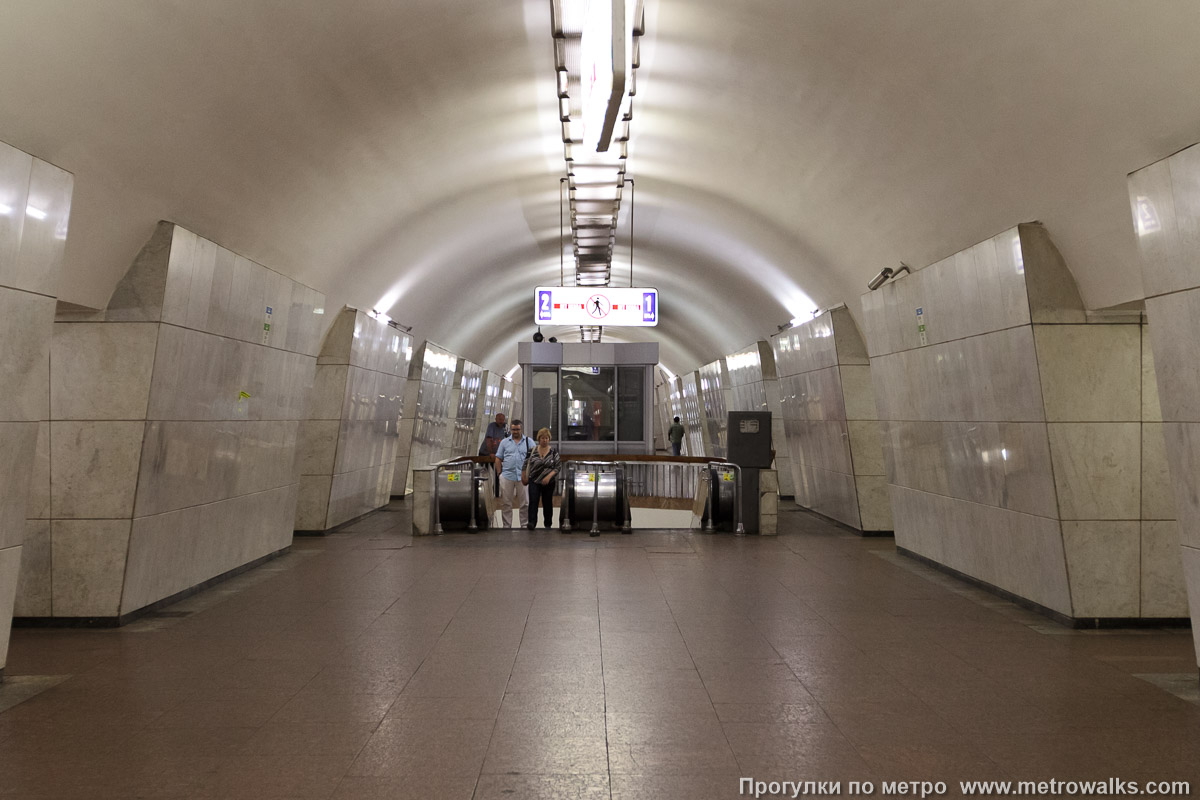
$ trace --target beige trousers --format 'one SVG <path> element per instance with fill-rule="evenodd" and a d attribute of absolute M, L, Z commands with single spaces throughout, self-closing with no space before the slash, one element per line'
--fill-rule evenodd
<path fill-rule="evenodd" d="M 519 480 L 515 481 L 500 477 L 500 494 L 501 528 L 512 528 L 512 511 L 515 505 L 519 510 L 519 519 L 521 527 L 527 527 L 528 521 L 528 499 L 526 487 Z"/>

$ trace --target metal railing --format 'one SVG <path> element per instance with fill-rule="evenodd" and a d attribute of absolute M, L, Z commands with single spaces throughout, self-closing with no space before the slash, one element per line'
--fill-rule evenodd
<path fill-rule="evenodd" d="M 591 536 L 599 536 L 598 520 L 600 472 L 602 467 L 610 467 L 618 473 L 617 480 L 624 488 L 624 511 L 623 530 L 632 528 L 631 497 L 695 498 L 695 490 L 703 476 L 707 478 L 709 485 L 706 502 L 708 512 L 705 530 L 714 531 L 717 485 L 715 475 L 718 468 L 732 470 L 735 474 L 734 501 L 736 526 L 735 535 L 745 535 L 743 508 L 743 487 L 741 466 L 728 461 L 714 459 L 704 463 L 680 463 L 612 460 L 600 461 L 566 460 L 561 473 L 564 484 L 561 524 L 563 531 L 572 529 L 566 502 L 567 490 L 573 490 L 577 466 L 592 467 L 587 471 L 595 476 L 593 484 Z M 461 457 L 435 466 L 431 474 L 434 517 L 433 534 L 443 534 L 440 515 L 439 476 L 443 470 L 470 468 L 472 484 L 470 496 L 470 519 L 468 530 L 477 531 L 476 507 L 479 485 L 487 476 L 480 463 L 470 457 Z"/>
<path fill-rule="evenodd" d="M 477 517 L 477 501 L 479 489 L 479 483 L 486 480 L 486 476 L 482 474 L 481 465 L 470 457 L 460 457 L 435 466 L 431 472 L 432 488 L 431 492 L 434 515 L 433 535 L 443 535 L 440 512 L 439 481 L 439 476 L 443 470 L 454 470 L 461 471 L 469 465 L 472 483 L 469 492 L 470 517 L 468 527 L 469 532 L 478 530 Z"/>

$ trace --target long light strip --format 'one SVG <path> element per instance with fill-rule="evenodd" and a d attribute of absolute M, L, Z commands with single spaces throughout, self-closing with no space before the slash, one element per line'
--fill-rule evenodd
<path fill-rule="evenodd" d="M 636 91 L 635 71 L 640 61 L 639 37 L 643 34 L 642 0 L 551 0 L 551 21 L 556 67 L 556 90 L 566 166 L 576 285 L 603 286 L 611 284 L 611 262 L 625 179 L 633 95 Z M 583 341 L 599 341 L 602 328 L 580 329 Z"/>

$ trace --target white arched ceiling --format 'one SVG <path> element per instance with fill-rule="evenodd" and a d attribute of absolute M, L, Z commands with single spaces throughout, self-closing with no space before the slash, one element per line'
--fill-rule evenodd
<path fill-rule="evenodd" d="M 905 4 L 878 0 L 646 0 L 647 24 L 630 143 L 629 174 L 636 179 L 635 281 L 662 290 L 663 323 L 656 329 L 608 330 L 605 338 L 658 339 L 666 366 L 683 371 L 772 333 L 787 319 L 844 301 L 856 312 L 865 281 L 885 264 L 925 265 L 1026 219 L 1046 222 L 1093 308 L 1139 299 L 1141 290 L 1124 183 L 1126 173 L 1200 139 L 1200 106 L 1192 99 L 1200 74 L 1200 5 L 1190 0 L 932 0 Z M 76 188 L 62 298 L 101 306 L 159 218 L 168 218 L 328 293 L 330 303 L 379 308 L 429 338 L 502 372 L 515 362 L 515 342 L 531 335 L 532 287 L 558 281 L 559 179 L 563 173 L 547 0 L 338 0 L 0 0 L 0 138 L 76 173 Z M 628 282 L 628 191 L 613 266 L 613 283 Z"/>

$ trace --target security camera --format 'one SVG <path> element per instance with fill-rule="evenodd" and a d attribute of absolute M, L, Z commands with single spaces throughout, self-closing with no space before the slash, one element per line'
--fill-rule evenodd
<path fill-rule="evenodd" d="M 550 343 L 557 343 L 558 341 L 556 337 L 552 336 L 548 339 L 549 344 Z"/>
<path fill-rule="evenodd" d="M 873 291 L 877 289 L 893 275 L 894 271 L 889 267 L 884 267 L 880 272 L 869 281 L 867 285 L 869 290 Z"/>
<path fill-rule="evenodd" d="M 538 327 L 538 330 L 533 334 L 532 339 L 535 343 L 542 342 L 545 338 Z"/>
<path fill-rule="evenodd" d="M 867 284 L 869 290 L 873 291 L 877 289 L 887 281 L 902 272 L 911 273 L 911 269 L 905 264 L 901 262 L 899 269 L 895 270 L 889 267 L 885 267 L 875 276 Z"/>

